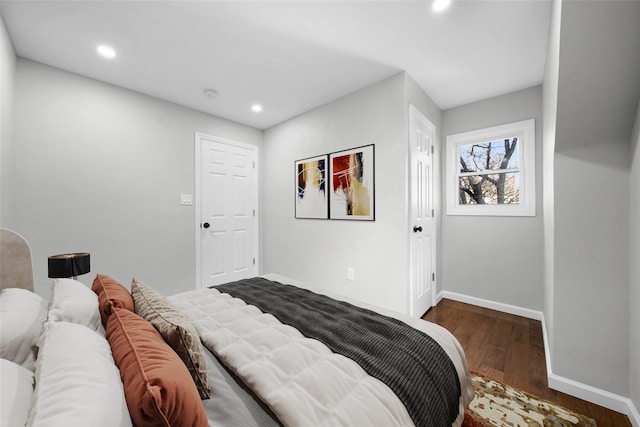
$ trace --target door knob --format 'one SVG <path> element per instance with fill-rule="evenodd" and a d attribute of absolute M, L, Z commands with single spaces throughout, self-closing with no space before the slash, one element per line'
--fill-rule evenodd
<path fill-rule="evenodd" d="M 206 223 L 203 223 L 202 227 L 206 229 L 207 229 L 211 226 L 210 225 L 208 222 L 204 222 Z"/>
<path fill-rule="evenodd" d="M 422 232 L 422 230 L 423 230 L 421 226 L 414 226 L 413 229 L 414 233 L 418 232 Z"/>

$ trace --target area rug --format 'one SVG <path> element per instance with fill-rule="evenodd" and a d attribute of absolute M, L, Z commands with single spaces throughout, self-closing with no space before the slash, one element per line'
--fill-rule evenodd
<path fill-rule="evenodd" d="M 473 373 L 472 374 L 473 385 L 476 396 L 465 412 L 465 416 L 462 427 L 581 427 L 597 427 L 594 420 L 542 399 L 534 395 L 522 391 L 492 379 Z"/>

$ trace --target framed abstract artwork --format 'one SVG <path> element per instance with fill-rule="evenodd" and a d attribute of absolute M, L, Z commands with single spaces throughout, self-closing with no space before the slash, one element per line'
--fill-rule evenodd
<path fill-rule="evenodd" d="M 358 220 L 375 220 L 375 186 L 374 179 L 375 173 L 374 144 L 364 146 L 329 154 L 329 197 L 330 219 Z"/>
<path fill-rule="evenodd" d="M 295 218 L 328 219 L 328 197 L 326 181 L 327 183 L 327 155 L 322 155 L 314 157 L 295 161 L 295 180 L 296 184 L 295 209 Z"/>

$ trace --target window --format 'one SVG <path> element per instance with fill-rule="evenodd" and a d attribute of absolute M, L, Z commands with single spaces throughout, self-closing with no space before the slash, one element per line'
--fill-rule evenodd
<path fill-rule="evenodd" d="M 447 158 L 447 214 L 454 215 L 535 216 L 535 119 L 447 136 L 446 140 Z"/>

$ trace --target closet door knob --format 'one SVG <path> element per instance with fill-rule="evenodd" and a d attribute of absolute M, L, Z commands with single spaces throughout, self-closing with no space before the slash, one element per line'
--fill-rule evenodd
<path fill-rule="evenodd" d="M 421 226 L 414 226 L 413 229 L 414 233 L 418 232 L 422 232 L 422 230 L 423 230 Z"/>
<path fill-rule="evenodd" d="M 206 229 L 207 229 L 211 226 L 210 225 L 208 222 L 204 222 L 206 223 L 203 223 L 202 227 Z"/>

